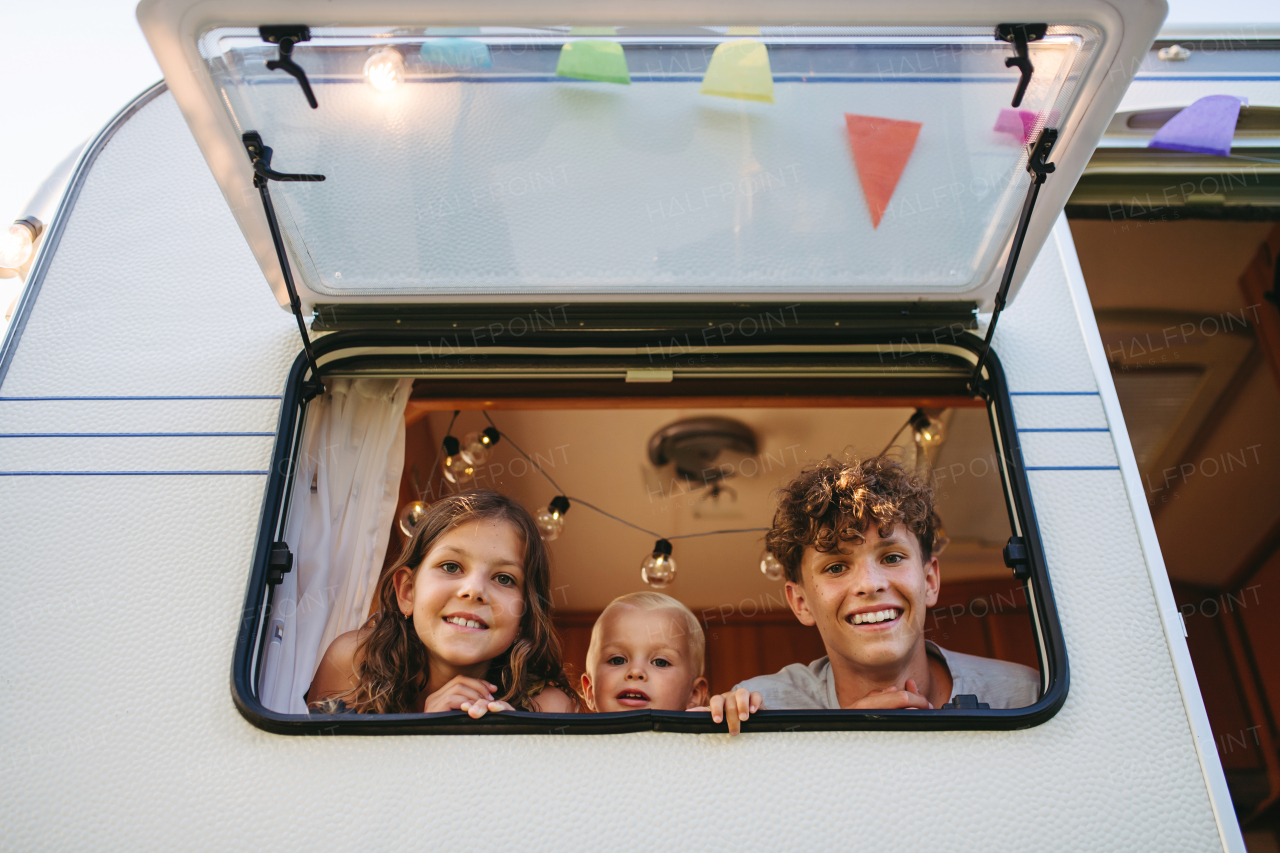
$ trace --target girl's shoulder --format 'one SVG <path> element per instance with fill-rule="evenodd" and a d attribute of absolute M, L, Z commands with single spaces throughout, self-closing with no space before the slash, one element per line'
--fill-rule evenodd
<path fill-rule="evenodd" d="M 306 697 L 309 705 L 328 698 L 346 693 L 359 684 L 359 663 L 360 643 L 368 634 L 371 629 L 363 628 L 343 633 L 334 639 L 324 653 L 318 665 Z"/>
<path fill-rule="evenodd" d="M 537 712 L 544 713 L 578 713 L 581 709 L 576 696 L 572 696 L 557 687 L 548 686 L 536 695 L 532 700 Z"/>

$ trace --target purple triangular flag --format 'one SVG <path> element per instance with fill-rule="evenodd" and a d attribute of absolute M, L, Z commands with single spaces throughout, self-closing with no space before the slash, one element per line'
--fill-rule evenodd
<path fill-rule="evenodd" d="M 1234 96 L 1224 95 L 1211 95 L 1199 99 L 1176 114 L 1157 131 L 1147 147 L 1224 156 L 1229 155 L 1242 100 Z"/>

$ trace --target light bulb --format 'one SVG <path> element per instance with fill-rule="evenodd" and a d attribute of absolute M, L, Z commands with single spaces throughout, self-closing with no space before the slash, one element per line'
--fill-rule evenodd
<path fill-rule="evenodd" d="M 443 471 L 445 478 L 448 482 L 461 485 L 469 482 L 474 478 L 475 472 L 474 466 L 469 463 L 459 454 L 447 456 L 443 464 Z"/>
<path fill-rule="evenodd" d="M 0 239 L 0 268 L 13 269 L 19 269 L 31 257 L 35 232 L 27 223 L 20 221 L 10 225 L 6 233 Z"/>
<path fill-rule="evenodd" d="M 490 443 L 487 436 L 479 432 L 470 432 L 463 438 L 460 451 L 463 459 L 474 465 L 482 465 L 487 460 Z"/>
<path fill-rule="evenodd" d="M 945 437 L 945 427 L 941 420 L 927 415 L 921 410 L 917 410 L 911 421 L 914 439 L 917 445 L 923 449 L 929 449 L 941 444 Z"/>
<path fill-rule="evenodd" d="M 563 495 L 559 495 L 552 499 L 548 507 L 538 513 L 535 520 L 540 531 L 541 537 L 544 541 L 554 541 L 564 530 L 564 517 L 570 507 L 570 503 L 567 497 Z"/>
<path fill-rule="evenodd" d="M 550 508 L 544 508 L 537 513 L 535 521 L 540 531 L 541 537 L 544 541 L 555 541 L 564 530 L 564 518 L 562 514 Z"/>
<path fill-rule="evenodd" d="M 785 570 L 782 563 L 770 552 L 766 551 L 763 555 L 760 564 L 760 568 L 765 577 L 771 581 L 778 581 L 783 579 L 785 575 Z"/>
<path fill-rule="evenodd" d="M 364 65 L 364 73 L 370 84 L 379 92 L 388 92 L 403 80 L 405 68 L 404 61 L 400 53 L 392 48 L 383 48 L 370 56 Z"/>
<path fill-rule="evenodd" d="M 653 587 L 661 589 L 670 585 L 675 579 L 677 568 L 675 561 L 671 558 L 672 548 L 670 542 L 664 539 L 657 542 L 654 551 L 641 563 L 641 575 L 644 582 Z"/>
<path fill-rule="evenodd" d="M 426 514 L 427 506 L 423 501 L 417 500 L 407 503 L 401 510 L 398 517 L 399 529 L 407 536 L 412 537 L 418 525 Z"/>

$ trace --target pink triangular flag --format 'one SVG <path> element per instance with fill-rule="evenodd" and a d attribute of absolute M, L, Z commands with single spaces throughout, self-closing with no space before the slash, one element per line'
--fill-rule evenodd
<path fill-rule="evenodd" d="M 994 131 L 1007 134 L 1017 139 L 1020 143 L 1025 144 L 1031 140 L 1038 115 L 1033 111 L 1004 108 L 1001 109 L 994 127 Z"/>
<path fill-rule="evenodd" d="M 845 113 L 847 131 L 855 164 L 873 223 L 873 228 L 877 228 L 894 192 L 916 142 L 921 123 Z"/>

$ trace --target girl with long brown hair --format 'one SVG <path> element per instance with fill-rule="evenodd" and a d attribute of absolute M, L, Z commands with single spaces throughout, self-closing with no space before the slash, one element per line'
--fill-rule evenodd
<path fill-rule="evenodd" d="M 430 507 L 398 560 L 380 579 L 377 594 L 379 609 L 362 628 L 338 636 L 325 652 L 307 695 L 308 704 L 328 710 L 341 709 L 363 713 L 423 713 L 462 710 L 477 718 L 489 711 L 577 712 L 576 696 L 563 670 L 561 648 L 550 618 L 550 569 L 548 555 L 533 519 L 526 510 L 505 496 L 490 490 L 445 497 Z"/>

